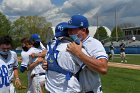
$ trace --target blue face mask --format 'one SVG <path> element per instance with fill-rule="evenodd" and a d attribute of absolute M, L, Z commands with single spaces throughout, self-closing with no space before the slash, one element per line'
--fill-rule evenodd
<path fill-rule="evenodd" d="M 72 40 L 77 44 L 79 45 L 80 44 L 80 40 L 77 35 L 78 34 L 73 34 L 75 35 L 69 35 Z"/>
<path fill-rule="evenodd" d="M 0 54 L 3 55 L 8 55 L 10 51 L 0 51 Z"/>

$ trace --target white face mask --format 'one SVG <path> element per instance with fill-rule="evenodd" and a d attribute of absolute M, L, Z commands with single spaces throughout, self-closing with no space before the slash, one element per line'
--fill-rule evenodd
<path fill-rule="evenodd" d="M 0 51 L 0 54 L 4 55 L 8 55 L 10 51 Z"/>

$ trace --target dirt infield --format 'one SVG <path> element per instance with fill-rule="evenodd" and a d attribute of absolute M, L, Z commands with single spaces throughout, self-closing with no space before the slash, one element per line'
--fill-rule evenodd
<path fill-rule="evenodd" d="M 125 63 L 118 63 L 112 62 L 108 62 L 108 66 L 112 67 L 125 68 L 129 69 L 140 70 L 140 65 L 129 64 Z"/>

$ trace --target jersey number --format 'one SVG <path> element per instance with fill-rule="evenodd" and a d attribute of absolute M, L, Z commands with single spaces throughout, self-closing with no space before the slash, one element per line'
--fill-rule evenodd
<path fill-rule="evenodd" d="M 4 65 L 3 64 L 0 68 L 0 88 L 2 88 L 5 84 L 5 86 L 9 86 L 9 81 L 8 74 L 8 70 L 6 66 Z"/>

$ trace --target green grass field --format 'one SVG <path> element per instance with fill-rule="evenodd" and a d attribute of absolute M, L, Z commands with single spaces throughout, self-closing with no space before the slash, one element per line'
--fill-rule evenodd
<path fill-rule="evenodd" d="M 139 83 L 140 81 L 140 77 L 139 79 L 140 73 L 140 71 L 136 70 L 123 69 L 119 68 L 114 68 L 110 67 L 108 71 L 108 74 L 104 76 L 101 77 L 102 81 L 102 84 L 104 93 L 140 93 L 140 88 L 139 90 L 140 83 Z"/>
<path fill-rule="evenodd" d="M 127 55 L 126 53 L 126 58 L 128 62 L 126 63 L 131 64 L 135 64 L 140 65 L 140 60 L 139 62 L 140 58 L 140 55 Z M 120 55 L 115 55 L 113 60 L 108 60 L 111 62 L 115 62 L 120 63 L 121 62 Z"/>
<path fill-rule="evenodd" d="M 108 74 L 103 76 L 101 76 L 102 84 L 103 88 L 103 92 L 106 93 L 140 93 L 140 88 L 139 90 L 140 82 L 140 71 L 138 70 L 132 70 L 120 68 L 117 68 L 109 67 L 108 72 Z M 129 64 L 139 64 L 140 66 L 140 55 L 127 55 L 127 59 Z M 23 84 L 27 86 L 27 78 L 26 73 L 20 73 L 20 77 Z M 115 57 L 113 61 L 114 62 L 120 62 L 120 58 L 119 55 L 115 55 Z M 26 89 L 22 89 L 24 90 L 17 90 L 17 93 L 26 93 Z"/>

